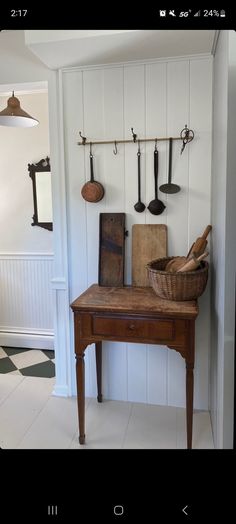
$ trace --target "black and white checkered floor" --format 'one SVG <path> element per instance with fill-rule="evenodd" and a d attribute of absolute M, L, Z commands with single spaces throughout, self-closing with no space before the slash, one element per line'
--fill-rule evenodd
<path fill-rule="evenodd" d="M 40 350 L 24 348 L 16 348 L 0 347 L 0 373 L 9 374 L 18 374 L 26 376 L 45 377 L 50 378 L 55 376 L 55 368 L 54 351 L 50 350 Z"/>

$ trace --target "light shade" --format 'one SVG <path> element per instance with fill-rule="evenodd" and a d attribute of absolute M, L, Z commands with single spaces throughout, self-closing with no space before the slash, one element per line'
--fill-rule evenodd
<path fill-rule="evenodd" d="M 32 117 L 20 107 L 20 103 L 19 99 L 14 96 L 14 90 L 12 96 L 8 99 L 7 106 L 4 110 L 0 112 L 0 125 L 4 126 L 21 127 L 31 127 L 36 126 L 39 122 L 38 120 Z"/>

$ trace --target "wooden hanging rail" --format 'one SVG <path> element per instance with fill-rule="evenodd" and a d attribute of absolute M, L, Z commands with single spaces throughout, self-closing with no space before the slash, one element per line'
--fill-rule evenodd
<path fill-rule="evenodd" d="M 78 145 L 84 145 L 82 146 L 89 145 L 110 144 L 114 144 L 115 146 L 114 154 L 117 154 L 117 144 L 143 142 L 149 142 L 166 141 L 171 139 L 174 140 L 183 140 L 183 145 L 181 150 L 181 154 L 182 153 L 187 143 L 193 140 L 194 136 L 194 132 L 188 128 L 186 124 L 185 127 L 181 132 L 179 137 L 165 137 L 143 138 L 139 139 L 136 133 L 134 133 L 132 127 L 131 130 L 133 138 L 129 139 L 99 140 L 95 140 L 87 141 L 87 137 L 83 137 L 80 130 L 79 134 L 82 139 L 82 142 L 77 142 Z"/>

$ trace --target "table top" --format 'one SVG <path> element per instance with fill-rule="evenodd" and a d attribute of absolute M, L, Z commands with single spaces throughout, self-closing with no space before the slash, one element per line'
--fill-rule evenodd
<path fill-rule="evenodd" d="M 74 312 L 79 311 L 90 311 L 99 312 L 104 311 L 118 313 L 125 313 L 136 314 L 134 313 L 144 314 L 151 313 L 182 318 L 195 318 L 198 314 L 198 305 L 196 300 L 190 301 L 172 301 L 159 298 L 151 287 L 136 287 L 132 286 L 116 287 L 106 287 L 93 284 L 72 303 L 71 307 Z"/>

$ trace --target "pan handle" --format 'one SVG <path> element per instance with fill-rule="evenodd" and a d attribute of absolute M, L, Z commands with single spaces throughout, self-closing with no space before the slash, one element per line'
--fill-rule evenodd
<path fill-rule="evenodd" d="M 158 151 L 156 147 L 155 146 L 154 155 L 154 174 L 155 192 L 155 198 L 157 201 L 158 197 Z"/>
<path fill-rule="evenodd" d="M 93 162 L 92 146 L 92 143 L 90 143 L 90 182 L 94 182 L 94 177 Z"/>

